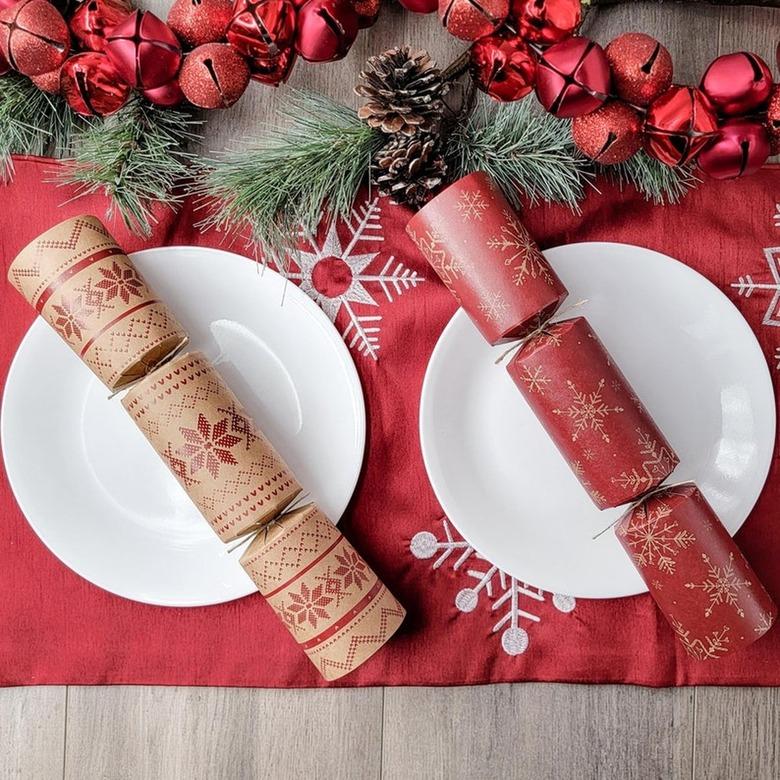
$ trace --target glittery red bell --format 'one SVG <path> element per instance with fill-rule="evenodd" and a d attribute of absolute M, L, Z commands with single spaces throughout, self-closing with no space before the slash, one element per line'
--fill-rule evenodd
<path fill-rule="evenodd" d="M 186 99 L 178 83 L 178 78 L 160 87 L 148 90 L 142 92 L 143 96 L 150 102 L 155 105 L 162 107 L 174 107 L 179 105 Z"/>
<path fill-rule="evenodd" d="M 358 20 L 357 15 L 349 0 L 309 0 L 298 10 L 297 30 L 295 42 L 295 49 L 304 59 L 315 62 L 336 60 L 345 56 L 355 39 L 358 31 Z"/>
<path fill-rule="evenodd" d="M 780 153 L 780 86 L 773 87 L 767 107 L 767 112 L 765 124 L 770 143 L 771 154 L 774 155 Z"/>
<path fill-rule="evenodd" d="M 693 87 L 675 85 L 650 104 L 645 121 L 645 145 L 649 154 L 667 165 L 683 165 L 693 160 L 696 156 L 717 134 L 718 126 L 716 115 L 706 96 L 699 90 Z"/>
<path fill-rule="evenodd" d="M 571 37 L 547 49 L 540 57 L 537 69 L 536 96 L 546 110 L 560 117 L 573 117 L 582 115 L 594 110 L 605 101 L 610 91 L 611 82 L 609 66 L 602 48 L 594 42 L 584 37 Z"/>
<path fill-rule="evenodd" d="M 70 57 L 62 67 L 60 76 L 61 92 L 70 107 L 77 113 L 88 116 L 104 116 L 114 113 L 128 101 L 131 91 L 130 87 L 122 80 L 110 59 L 104 53 L 86 52 Z"/>
<path fill-rule="evenodd" d="M 733 119 L 725 122 L 719 130 L 716 139 L 699 154 L 697 161 L 702 171 L 711 177 L 718 179 L 731 179 L 754 173 L 765 163 L 770 153 L 769 139 L 766 130 L 759 122 L 742 119 Z"/>
<path fill-rule="evenodd" d="M 438 0 L 399 0 L 399 3 L 406 9 L 414 13 L 427 14 L 437 11 L 439 6 Z"/>
<path fill-rule="evenodd" d="M 761 107 L 769 98 L 773 84 L 772 76 L 768 66 L 758 55 L 747 52 L 739 52 L 718 57 L 708 67 L 702 79 L 701 88 L 719 113 L 728 116 L 740 116 L 751 112 Z"/>
<path fill-rule="evenodd" d="M 175 0 L 167 16 L 167 23 L 180 40 L 189 47 L 196 47 L 203 44 L 223 40 L 228 25 L 233 15 L 233 5 L 232 0 Z"/>
<path fill-rule="evenodd" d="M 27 76 L 35 76 L 50 72 L 60 66 L 65 60 L 69 52 L 70 44 L 70 34 L 65 20 L 56 8 L 46 0 L 22 0 L 13 5 L 0 10 L 0 52 L 13 69 Z"/>
<path fill-rule="evenodd" d="M 511 7 L 511 15 L 516 20 L 519 35 L 529 41 L 541 44 L 549 44 L 556 43 L 573 34 L 581 22 L 581 0 L 513 0 Z"/>
<path fill-rule="evenodd" d="M 591 113 L 572 119 L 572 137 L 577 148 L 589 158 L 603 164 L 614 164 L 626 161 L 642 147 L 642 119 L 639 113 L 627 104 L 617 100 L 613 100 L 606 103 Z"/>
<path fill-rule="evenodd" d="M 354 9 L 358 17 L 358 25 L 361 30 L 372 26 L 377 21 L 381 6 L 381 0 L 351 0 Z"/>
<path fill-rule="evenodd" d="M 227 108 L 237 101 L 245 91 L 250 79 L 249 67 L 245 59 L 228 44 L 210 43 L 194 49 L 185 59 L 179 75 L 179 86 L 189 102 L 198 107 L 208 109 Z"/>
<path fill-rule="evenodd" d="M 101 52 L 105 51 L 105 41 L 106 33 L 126 18 L 131 11 L 131 6 L 123 0 L 85 0 L 74 12 L 69 20 L 69 27 L 71 32 L 81 49 Z"/>
<path fill-rule="evenodd" d="M 287 81 L 291 72 L 297 56 L 295 51 L 291 48 L 285 50 L 273 58 L 256 58 L 249 61 L 250 72 L 252 80 L 271 86 L 277 86 Z"/>
<path fill-rule="evenodd" d="M 481 38 L 472 45 L 470 55 L 473 78 L 478 87 L 496 100 L 503 101 L 516 101 L 532 91 L 535 79 L 536 62 L 526 43 L 518 36 L 506 38 L 496 35 Z"/>
<path fill-rule="evenodd" d="M 273 58 L 292 44 L 295 33 L 295 9 L 290 0 L 236 0 L 233 17 L 227 29 L 227 40 L 237 51 L 249 58 L 259 57 L 264 58 Z"/>
<path fill-rule="evenodd" d="M 661 95 L 671 86 L 673 74 L 673 62 L 668 50 L 655 39 L 642 33 L 625 33 L 612 40 L 604 50 L 612 72 L 613 85 L 618 96 L 629 103 L 640 106 L 645 106 Z"/>
<path fill-rule="evenodd" d="M 443 25 L 454 36 L 463 40 L 472 41 L 495 32 L 507 18 L 509 11 L 509 0 L 439 0 L 439 15 Z"/>
<path fill-rule="evenodd" d="M 42 91 L 51 94 L 59 94 L 61 91 L 61 68 L 58 68 L 53 71 L 36 76 L 30 77 L 30 79 L 35 86 Z"/>
<path fill-rule="evenodd" d="M 142 90 L 155 88 L 168 83 L 177 75 L 181 61 L 181 47 L 171 28 L 151 12 L 136 10 L 110 31 L 106 40 L 106 52 L 122 77 L 129 84 Z"/>

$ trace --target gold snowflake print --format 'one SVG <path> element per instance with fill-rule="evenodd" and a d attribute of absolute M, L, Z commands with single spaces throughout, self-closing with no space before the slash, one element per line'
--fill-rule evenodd
<path fill-rule="evenodd" d="M 512 267 L 514 274 L 512 278 L 515 285 L 521 286 L 529 279 L 541 278 L 549 285 L 553 285 L 553 278 L 549 267 L 541 252 L 527 231 L 512 213 L 504 208 L 503 213 L 506 222 L 500 227 L 499 235 L 491 237 L 487 243 L 488 247 L 499 252 L 504 255 L 504 264 Z"/>
<path fill-rule="evenodd" d="M 729 640 L 728 635 L 729 627 L 725 626 L 719 631 L 714 631 L 702 639 L 691 637 L 690 630 L 686 629 L 679 621 L 671 617 L 670 622 L 678 638 L 683 645 L 688 655 L 698 660 L 705 660 L 718 658 L 727 653 Z"/>
<path fill-rule="evenodd" d="M 411 238 L 418 247 L 425 258 L 447 287 L 451 289 L 454 282 L 462 275 L 463 271 L 460 261 L 446 250 L 442 236 L 436 228 L 419 235 L 413 231 L 410 231 Z"/>
<path fill-rule="evenodd" d="M 613 413 L 622 413 L 624 409 L 618 406 L 609 406 L 603 399 L 603 390 L 605 382 L 602 378 L 598 383 L 596 390 L 588 393 L 580 391 L 570 379 L 566 383 L 573 396 L 570 406 L 565 409 L 554 409 L 553 414 L 565 416 L 571 420 L 573 427 L 571 437 L 573 441 L 577 441 L 580 434 L 586 431 L 592 431 L 600 435 L 603 441 L 609 443 L 610 438 L 604 427 L 605 420 Z"/>
<path fill-rule="evenodd" d="M 709 603 L 704 613 L 705 617 L 710 617 L 715 607 L 719 605 L 731 606 L 741 618 L 746 615 L 738 602 L 742 587 L 750 587 L 750 581 L 746 579 L 740 579 L 734 570 L 733 563 L 733 553 L 729 553 L 728 563 L 723 568 L 713 564 L 707 554 L 703 553 L 702 558 L 708 568 L 708 572 L 702 582 L 698 583 L 687 582 L 684 586 L 689 589 L 699 589 L 709 597 Z"/>
<path fill-rule="evenodd" d="M 488 203 L 479 192 L 464 191 L 460 195 L 456 207 L 462 218 L 467 221 L 481 221 L 484 211 L 488 208 Z"/>
<path fill-rule="evenodd" d="M 763 636 L 772 626 L 774 622 L 774 616 L 770 613 L 766 612 L 762 612 L 760 616 L 758 625 L 754 628 L 754 632 L 761 636 Z"/>
<path fill-rule="evenodd" d="M 508 305 L 502 294 L 498 292 L 494 292 L 486 295 L 480 303 L 478 308 L 489 321 L 497 320 L 506 312 Z"/>
<path fill-rule="evenodd" d="M 617 477 L 611 477 L 612 484 L 616 484 L 625 489 L 630 489 L 638 494 L 654 486 L 661 479 L 668 475 L 677 463 L 677 457 L 665 446 L 659 446 L 657 440 L 647 433 L 637 428 L 639 453 L 644 459 L 641 465 L 641 472 L 635 468 L 628 472 L 624 471 Z"/>
<path fill-rule="evenodd" d="M 536 392 L 543 396 L 547 385 L 552 381 L 543 374 L 541 366 L 537 366 L 533 370 L 525 365 L 520 379 L 526 383 L 529 392 Z"/>

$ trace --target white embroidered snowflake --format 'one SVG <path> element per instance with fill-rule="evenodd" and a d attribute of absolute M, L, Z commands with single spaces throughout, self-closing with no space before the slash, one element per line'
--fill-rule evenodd
<path fill-rule="evenodd" d="M 696 539 L 692 533 L 679 529 L 677 522 L 669 519 L 672 513 L 671 507 L 661 501 L 649 508 L 645 506 L 636 507 L 627 524 L 620 524 L 618 532 L 627 542 L 637 565 L 641 567 L 654 567 L 667 574 L 673 574 L 676 566 L 676 557 L 679 552 L 689 547 Z"/>
<path fill-rule="evenodd" d="M 565 409 L 554 409 L 553 414 L 567 416 L 573 423 L 572 441 L 576 441 L 581 433 L 589 430 L 599 434 L 606 443 L 610 442 L 610 438 L 604 427 L 604 423 L 610 414 L 624 412 L 623 408 L 618 406 L 610 406 L 605 403 L 602 394 L 605 382 L 602 378 L 598 383 L 596 390 L 588 393 L 580 391 L 570 379 L 566 383 L 573 396 L 570 406 Z"/>
<path fill-rule="evenodd" d="M 376 286 L 389 304 L 404 292 L 417 287 L 425 279 L 390 255 L 378 273 L 371 273 L 368 269 L 380 255 L 383 236 L 378 199 L 374 198 L 353 209 L 350 218 L 341 225 L 347 241 L 341 242 L 338 220 L 332 220 L 321 243 L 312 235 L 303 235 L 306 246 L 291 253 L 290 258 L 298 270 L 286 274 L 288 278 L 299 283 L 301 288 L 317 303 L 334 323 L 340 312 L 346 313 L 347 323 L 342 334 L 350 348 L 354 348 L 362 355 L 378 359 L 381 314 L 366 313 L 363 307 L 379 307 L 379 302 L 371 291 Z"/>
<path fill-rule="evenodd" d="M 541 395 L 544 395 L 546 387 L 550 382 L 550 378 L 545 376 L 541 366 L 537 366 L 533 370 L 527 366 L 523 366 L 523 372 L 520 377 L 522 381 L 526 383 L 529 392 L 537 392 Z"/>
<path fill-rule="evenodd" d="M 534 602 L 546 602 L 544 592 L 510 576 L 485 560 L 467 542 L 455 538 L 447 518 L 441 518 L 445 537 L 442 541 L 429 531 L 417 532 L 410 542 L 410 550 L 417 559 L 426 560 L 438 555 L 432 566 L 433 570 L 437 570 L 456 553 L 458 557 L 451 561 L 453 571 L 461 571 L 474 581 L 473 585 L 462 589 L 455 595 L 454 604 L 461 613 L 469 613 L 475 610 L 483 593 L 492 612 L 502 615 L 492 628 L 494 634 L 502 630 L 501 643 L 503 651 L 511 656 L 520 655 L 527 650 L 529 643 L 528 633 L 521 625 L 521 620 L 540 622 L 540 616 L 521 607 L 525 599 Z M 558 594 L 552 594 L 552 603 L 559 612 L 570 613 L 576 606 L 575 598 Z"/>
<path fill-rule="evenodd" d="M 751 275 L 740 276 L 737 282 L 732 283 L 731 287 L 737 290 L 738 295 L 749 298 L 756 292 L 770 292 L 772 296 L 762 322 L 768 326 L 780 326 L 780 246 L 771 248 L 764 248 L 764 255 L 772 278 L 771 282 L 760 283 L 755 281 Z"/>
<path fill-rule="evenodd" d="M 488 208 L 488 203 L 479 192 L 463 191 L 459 197 L 456 207 L 463 219 L 467 221 L 473 220 L 478 221 L 482 219 L 483 213 Z"/>
<path fill-rule="evenodd" d="M 486 293 L 479 305 L 479 309 L 485 316 L 489 320 L 498 320 L 504 313 L 508 306 L 507 302 L 500 292 L 493 292 L 491 293 Z"/>
<path fill-rule="evenodd" d="M 491 237 L 488 241 L 488 247 L 504 254 L 504 265 L 512 266 L 514 284 L 521 287 L 528 278 L 542 278 L 549 284 L 554 283 L 549 267 L 536 244 L 514 215 L 504 208 L 503 213 L 506 221 L 500 228 L 499 235 Z"/>
<path fill-rule="evenodd" d="M 775 211 L 773 215 L 773 218 L 775 226 L 780 228 L 780 203 L 775 203 Z"/>
<path fill-rule="evenodd" d="M 739 578 L 733 567 L 733 553 L 729 553 L 729 559 L 727 564 L 721 567 L 713 564 L 706 553 L 702 553 L 702 559 L 709 569 L 706 576 L 701 583 L 686 582 L 685 587 L 689 589 L 699 589 L 709 597 L 709 603 L 704 612 L 706 617 L 710 617 L 715 607 L 719 605 L 731 606 L 740 617 L 744 617 L 745 613 L 740 605 L 739 600 L 742 588 L 750 588 L 750 581 Z"/>
<path fill-rule="evenodd" d="M 714 630 L 702 639 L 691 637 L 690 632 L 679 621 L 672 617 L 671 624 L 677 636 L 690 656 L 700 661 L 718 658 L 728 652 L 728 637 L 729 627 L 725 626 L 720 630 Z"/>

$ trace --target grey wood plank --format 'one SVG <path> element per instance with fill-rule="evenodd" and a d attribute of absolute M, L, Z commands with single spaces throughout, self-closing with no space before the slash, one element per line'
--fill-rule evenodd
<path fill-rule="evenodd" d="M 696 731 L 694 753 L 694 780 L 732 780 L 751 779 L 761 780 L 780 777 L 780 689 L 770 688 L 698 688 L 696 692 Z"/>
<path fill-rule="evenodd" d="M 379 776 L 381 760 L 382 689 L 325 690 L 321 691 L 209 688 L 70 687 L 68 703 L 68 728 L 64 779 L 82 780 L 86 778 L 148 780 L 171 779 L 203 780 L 253 778 L 338 778 L 368 780 Z"/>
<path fill-rule="evenodd" d="M 608 779 L 691 777 L 693 730 L 693 689 L 654 690 L 625 686 L 583 686 L 529 683 L 517 685 L 430 689 L 422 688 L 388 689 L 385 696 L 383 774 L 385 780 L 413 778 L 470 778 L 527 778 L 531 780 Z"/>
<path fill-rule="evenodd" d="M 20 779 L 43 780 L 62 777 L 65 734 L 66 689 L 63 685 L 47 687 L 10 688 L 0 689 L 0 771 L 0 780 Z"/>
<path fill-rule="evenodd" d="M 743 50 L 752 51 L 764 58 L 773 73 L 777 74 L 776 61 L 776 47 L 779 39 L 778 32 L 780 28 L 780 9 L 771 8 L 746 7 L 722 9 L 723 21 L 721 31 L 720 50 L 722 54 Z"/>

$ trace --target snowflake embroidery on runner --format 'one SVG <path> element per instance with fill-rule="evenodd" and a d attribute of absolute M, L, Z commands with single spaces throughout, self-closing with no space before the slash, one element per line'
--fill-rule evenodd
<path fill-rule="evenodd" d="M 59 304 L 51 306 L 57 315 L 53 325 L 69 340 L 74 336 L 80 341 L 82 337 L 82 330 L 87 327 L 86 320 L 94 314 L 94 310 L 87 307 L 81 294 L 70 300 L 63 296 Z"/>
<path fill-rule="evenodd" d="M 772 282 L 756 282 L 751 275 L 740 276 L 737 281 L 731 284 L 732 288 L 736 289 L 738 295 L 747 299 L 757 292 L 764 292 L 771 293 L 771 299 L 763 317 L 762 325 L 780 327 L 780 247 L 773 247 L 764 249 L 764 256 L 772 278 Z"/>
<path fill-rule="evenodd" d="M 473 220 L 478 221 L 482 220 L 483 212 L 488 208 L 488 203 L 479 192 L 464 191 L 460 193 L 456 208 L 465 221 L 469 221 Z"/>
<path fill-rule="evenodd" d="M 618 406 L 609 406 L 603 399 L 602 394 L 605 382 L 602 378 L 598 383 L 596 390 L 588 393 L 580 391 L 570 379 L 566 383 L 573 396 L 570 406 L 565 409 L 554 409 L 553 414 L 566 416 L 572 421 L 573 429 L 571 436 L 572 441 L 576 441 L 582 432 L 590 430 L 600 435 L 603 441 L 610 443 L 610 438 L 604 427 L 605 420 L 613 413 L 622 413 L 624 409 Z"/>
<path fill-rule="evenodd" d="M 529 278 L 533 279 L 540 277 L 549 284 L 553 285 L 553 279 L 548 265 L 536 244 L 515 216 L 504 208 L 505 224 L 501 226 L 499 235 L 491 237 L 487 243 L 488 247 L 504 254 L 504 265 L 512 266 L 514 284 L 521 287 Z"/>
<path fill-rule="evenodd" d="M 497 320 L 506 312 L 508 305 L 503 295 L 499 292 L 492 292 L 485 295 L 479 305 L 479 309 L 489 321 Z"/>
<path fill-rule="evenodd" d="M 659 501 L 655 507 L 648 509 L 645 505 L 641 505 L 632 512 L 628 523 L 620 525 L 618 533 L 627 541 L 632 551 L 634 560 L 639 567 L 654 567 L 667 574 L 674 574 L 677 554 L 682 550 L 687 549 L 696 539 L 692 533 L 679 529 L 677 522 L 669 519 L 673 509 L 664 503 Z"/>
<path fill-rule="evenodd" d="M 690 637 L 690 631 L 672 616 L 671 624 L 677 636 L 683 645 L 688 655 L 698 660 L 716 659 L 727 653 L 729 640 L 728 635 L 729 627 L 725 626 L 719 631 L 715 630 L 702 639 Z"/>
<path fill-rule="evenodd" d="M 647 433 L 637 428 L 639 452 L 644 458 L 641 466 L 642 470 L 641 474 L 635 467 L 630 472 L 622 471 L 620 476 L 611 478 L 612 484 L 617 484 L 623 488 L 634 490 L 637 494 L 653 486 L 658 477 L 666 475 L 675 461 L 673 455 L 665 446 L 659 447 L 658 442 Z"/>
<path fill-rule="evenodd" d="M 544 592 L 512 577 L 488 562 L 465 541 L 455 538 L 447 518 L 441 518 L 445 538 L 441 541 L 430 531 L 422 531 L 415 534 L 410 543 L 410 550 L 415 559 L 428 560 L 439 554 L 432 566 L 435 572 L 455 553 L 460 553 L 451 563 L 453 572 L 462 572 L 474 581 L 474 585 L 460 590 L 454 598 L 455 607 L 462 613 L 469 613 L 475 610 L 483 593 L 492 613 L 503 612 L 491 630 L 494 635 L 503 629 L 501 636 L 501 647 L 507 655 L 514 656 L 522 654 L 527 650 L 529 643 L 528 631 L 520 625 L 520 620 L 526 620 L 536 624 L 542 620 L 538 615 L 521 608 L 523 600 L 542 602 L 546 601 Z M 568 613 L 575 609 L 576 603 L 575 598 L 558 594 L 552 594 L 552 603 L 559 612 Z"/>
<path fill-rule="evenodd" d="M 529 392 L 536 392 L 543 396 L 547 385 L 550 383 L 551 379 L 545 376 L 541 366 L 537 366 L 533 370 L 527 366 L 523 366 L 523 373 L 519 378 L 525 382 L 528 388 Z"/>
<path fill-rule="evenodd" d="M 376 198 L 354 209 L 347 220 L 341 221 L 334 219 L 327 226 L 324 240 L 320 242 L 315 235 L 303 235 L 304 246 L 290 253 L 290 260 L 297 270 L 286 272 L 286 278 L 299 283 L 301 289 L 317 303 L 334 323 L 340 314 L 348 319 L 342 335 L 349 347 L 374 360 L 378 359 L 381 314 L 366 314 L 360 307 L 379 307 L 380 303 L 370 290 L 376 284 L 389 304 L 406 291 L 416 288 L 425 279 L 390 255 L 378 273 L 369 273 L 369 268 L 380 255 L 383 241 L 380 207 Z M 341 225 L 347 239 L 343 242 L 339 231 Z"/>
<path fill-rule="evenodd" d="M 228 433 L 228 418 L 223 418 L 212 426 L 203 413 L 198 413 L 197 428 L 180 427 L 179 430 L 186 442 L 177 450 L 177 454 L 189 459 L 189 466 L 190 474 L 195 474 L 205 468 L 215 480 L 218 476 L 220 464 L 238 465 L 236 460 L 230 449 L 241 441 L 241 438 Z"/>
<path fill-rule="evenodd" d="M 715 606 L 722 605 L 731 606 L 740 617 L 744 618 L 745 614 L 739 603 L 739 597 L 743 587 L 750 588 L 750 580 L 739 578 L 733 567 L 733 553 L 729 553 L 728 563 L 722 567 L 714 565 L 706 553 L 702 553 L 702 559 L 707 566 L 708 571 L 702 582 L 698 583 L 689 582 L 684 584 L 687 589 L 700 589 L 708 596 L 710 601 L 704 612 L 705 617 L 710 617 Z"/>

